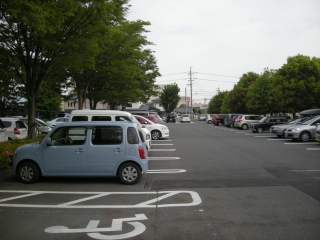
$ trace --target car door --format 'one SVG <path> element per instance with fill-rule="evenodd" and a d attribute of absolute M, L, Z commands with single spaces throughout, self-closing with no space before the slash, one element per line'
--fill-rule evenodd
<path fill-rule="evenodd" d="M 104 126 L 93 126 L 91 133 L 91 145 L 88 151 L 88 161 L 89 173 L 102 174 L 109 174 L 113 173 L 117 164 L 125 158 L 126 146 L 124 137 L 125 131 L 124 127 L 120 125 L 106 125 Z"/>
<path fill-rule="evenodd" d="M 317 126 L 318 123 L 320 123 L 320 119 L 317 119 L 317 120 L 310 124 L 310 128 L 311 138 L 316 138 Z"/>
<path fill-rule="evenodd" d="M 67 126 L 65 127 L 60 127 L 53 132 L 50 136 L 51 140 L 51 145 L 44 147 L 43 152 L 43 168 L 46 173 L 51 174 L 67 174 L 74 175 L 88 173 L 87 153 L 87 128 L 84 126 Z"/>

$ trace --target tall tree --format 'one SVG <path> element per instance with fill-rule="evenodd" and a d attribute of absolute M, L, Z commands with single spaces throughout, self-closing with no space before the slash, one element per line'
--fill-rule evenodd
<path fill-rule="evenodd" d="M 231 111 L 231 112 L 236 113 L 249 113 L 246 106 L 247 101 L 246 97 L 249 86 L 255 82 L 259 77 L 260 76 L 256 73 L 252 72 L 248 72 L 248 73 L 243 74 L 238 83 L 234 86 L 233 90 L 229 92 L 229 99 L 228 104 Z"/>
<path fill-rule="evenodd" d="M 163 91 L 161 92 L 159 97 L 162 105 L 167 113 L 171 113 L 177 106 L 180 99 L 179 93 L 180 91 L 180 89 L 176 83 L 172 83 L 174 84 L 171 84 L 164 86 Z"/>
<path fill-rule="evenodd" d="M 109 22 L 113 21 L 114 17 L 111 13 L 117 9 L 117 5 L 125 4 L 127 0 L 102 1 L 104 0 L 65 0 L 61 1 L 41 0 L 28 1 L 22 0 L 2 0 L 0 4 L 0 53 L 12 67 L 15 71 L 16 77 L 24 87 L 25 94 L 28 101 L 28 113 L 29 119 L 28 138 L 35 138 L 35 112 L 39 95 L 40 86 L 45 76 L 50 74 L 55 71 L 61 71 L 67 66 L 77 61 L 81 58 L 85 57 L 88 62 L 92 62 L 94 57 L 87 54 L 81 55 L 81 52 L 88 52 L 87 49 L 91 49 L 97 41 L 102 28 Z"/>
<path fill-rule="evenodd" d="M 226 94 L 228 94 L 228 91 L 224 91 L 220 92 L 220 90 L 217 95 L 216 95 L 210 100 L 208 108 L 208 113 L 216 113 L 216 114 L 220 113 L 222 104 Z"/>
<path fill-rule="evenodd" d="M 320 58 L 315 57 L 311 58 L 307 56 L 299 55 L 287 58 L 287 63 L 282 66 L 277 72 L 275 76 L 275 80 L 274 89 L 273 93 L 278 102 L 281 111 L 286 112 L 290 112 L 294 114 L 303 110 L 315 108 L 319 108 L 320 104 Z"/>

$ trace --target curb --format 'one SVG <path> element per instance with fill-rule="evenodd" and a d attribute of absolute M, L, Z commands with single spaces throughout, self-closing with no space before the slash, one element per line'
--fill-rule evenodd
<path fill-rule="evenodd" d="M 4 179 L 13 175 L 13 171 L 12 166 L 11 168 L 0 170 L 0 181 L 2 181 Z"/>

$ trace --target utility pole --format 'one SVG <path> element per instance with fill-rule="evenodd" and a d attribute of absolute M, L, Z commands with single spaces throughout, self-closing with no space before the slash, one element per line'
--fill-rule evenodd
<path fill-rule="evenodd" d="M 191 99 L 191 116 L 193 119 L 193 109 L 192 94 L 192 83 L 193 79 L 192 81 L 192 74 L 194 73 L 191 72 L 191 68 L 190 66 L 190 71 L 189 76 L 190 74 L 190 78 L 189 82 L 190 80 L 190 85 Z"/>

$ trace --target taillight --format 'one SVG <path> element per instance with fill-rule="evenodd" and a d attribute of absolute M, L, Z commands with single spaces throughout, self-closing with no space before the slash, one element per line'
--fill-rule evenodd
<path fill-rule="evenodd" d="M 145 155 L 144 148 L 143 147 L 139 147 L 138 149 L 139 153 L 141 159 L 145 159 Z"/>
<path fill-rule="evenodd" d="M 20 132 L 18 128 L 14 128 L 14 134 L 20 135 Z"/>
<path fill-rule="evenodd" d="M 242 120 L 237 120 L 237 122 L 240 122 L 244 120 Z"/>

